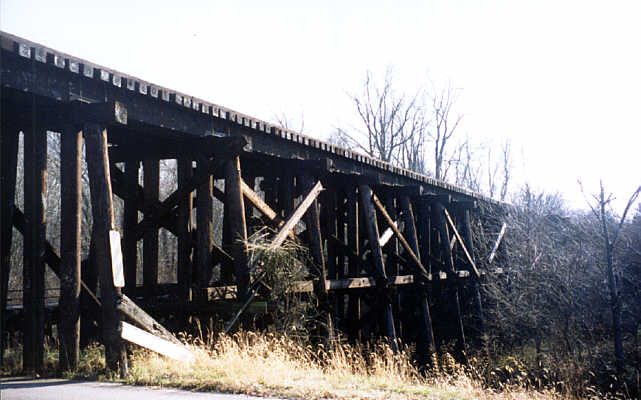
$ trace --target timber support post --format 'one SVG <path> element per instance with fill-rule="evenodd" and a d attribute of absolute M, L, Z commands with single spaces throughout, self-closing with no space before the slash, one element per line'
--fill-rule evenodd
<path fill-rule="evenodd" d="M 448 285 L 445 289 L 446 295 L 445 299 L 441 299 L 441 318 L 445 318 L 449 319 L 448 323 L 449 333 L 455 340 L 456 357 L 459 362 L 465 363 L 465 336 L 463 327 L 458 289 L 456 285 Z M 439 237 L 439 243 L 441 255 L 441 259 L 445 267 L 445 271 L 448 277 L 454 277 L 455 271 L 450 242 L 449 232 L 445 218 L 445 207 L 443 203 L 450 203 L 450 196 L 439 196 L 431 203 L 432 211 L 432 219 L 436 227 Z M 443 308 L 449 309 L 443 313 Z"/>
<path fill-rule="evenodd" d="M 158 280 L 158 264 L 159 236 L 157 227 L 145 229 L 143 240 L 143 285 L 146 298 L 151 298 L 154 294 Z M 154 207 L 159 199 L 160 167 L 159 160 L 155 159 L 147 159 L 143 161 L 143 183 L 145 216 L 152 216 Z"/>
<path fill-rule="evenodd" d="M 228 221 L 229 225 L 230 245 L 233 259 L 234 271 L 236 277 L 237 291 L 238 299 L 243 301 L 247 299 L 249 295 L 249 278 L 247 244 L 247 228 L 244 201 L 241 182 L 242 178 L 240 160 L 239 156 L 235 155 L 230 159 L 225 162 L 224 172 L 225 176 L 225 211 L 230 213 Z"/>
<path fill-rule="evenodd" d="M 23 366 L 25 371 L 42 372 L 44 351 L 44 292 L 45 264 L 44 257 L 46 226 L 46 203 L 47 187 L 46 183 L 47 137 L 46 129 L 42 124 L 42 114 L 37 108 L 35 96 L 32 98 L 32 120 L 30 126 L 24 130 L 24 203 L 25 227 L 23 253 L 23 284 L 24 328 Z"/>
<path fill-rule="evenodd" d="M 121 289 L 114 286 L 114 281 L 110 237 L 110 232 L 115 229 L 115 222 L 107 148 L 107 132 L 106 127 L 96 123 L 85 123 L 83 130 L 85 141 L 87 163 L 90 181 L 90 186 L 94 225 L 93 232 L 95 244 L 95 265 L 99 272 L 102 303 L 103 340 L 105 347 L 106 368 L 113 373 L 120 371 L 120 377 L 128 375 L 128 369 L 126 351 L 121 339 L 121 318 L 117 308 L 122 299 Z"/>
<path fill-rule="evenodd" d="M 421 321 L 424 334 L 419 338 L 419 342 L 423 345 L 419 350 L 423 362 L 427 362 L 432 359 L 435 352 L 435 345 L 429 301 L 427 290 L 425 286 L 426 282 L 423 281 L 419 288 L 419 305 L 421 316 Z M 399 200 L 404 222 L 405 232 L 408 243 L 419 259 L 421 256 L 418 240 L 418 234 L 415 223 L 416 219 L 410 199 L 408 195 L 403 194 Z"/>
<path fill-rule="evenodd" d="M 214 245 L 213 230 L 213 178 L 207 168 L 209 161 L 206 157 L 200 157 L 197 162 L 197 175 L 206 175 L 205 180 L 197 187 L 197 196 L 196 200 L 197 206 L 197 214 L 196 231 L 197 237 L 196 266 L 195 270 L 196 274 L 196 280 L 199 287 L 207 287 L 212 275 L 212 255 Z"/>
<path fill-rule="evenodd" d="M 60 330 L 61 336 L 60 349 L 61 370 L 75 370 L 79 361 L 80 331 L 80 293 L 81 271 L 81 219 L 82 207 L 81 158 L 82 132 L 78 126 L 69 126 L 61 135 L 61 234 L 60 248 L 61 252 L 60 281 L 61 290 L 60 297 Z"/>
<path fill-rule="evenodd" d="M 326 335 L 331 343 L 333 339 L 334 331 L 332 314 L 328 307 L 327 288 L 326 282 L 327 276 L 325 258 L 323 248 L 323 242 L 320 219 L 318 200 L 315 198 L 305 213 L 304 218 L 311 254 L 319 270 L 318 272 L 319 286 L 318 290 L 321 301 L 327 309 L 327 315 L 325 319 L 326 329 Z M 304 174 L 298 177 L 304 194 L 313 189 L 314 185 L 314 179 L 308 174 Z"/>
<path fill-rule="evenodd" d="M 192 251 L 192 221 L 193 195 L 190 191 L 180 203 L 178 213 L 178 239 L 177 280 L 179 288 L 179 297 L 184 301 L 191 301 L 191 289 L 193 277 L 192 270 L 193 266 Z M 177 161 L 177 170 L 178 190 L 182 190 L 185 186 L 186 182 L 193 176 L 192 160 L 182 158 Z"/>
<path fill-rule="evenodd" d="M 372 191 L 369 185 L 362 183 L 359 187 L 360 203 L 363 208 L 363 212 L 365 229 L 371 252 L 371 256 L 375 271 L 377 275 L 374 279 L 385 285 L 387 281 L 387 277 L 384 264 L 382 250 L 379 243 L 380 237 L 377 222 L 376 214 L 372 198 Z M 381 321 L 384 333 L 390 341 L 390 345 L 393 347 L 394 353 L 398 352 L 392 307 L 391 303 L 388 298 L 381 299 L 382 321 Z"/>
<path fill-rule="evenodd" d="M 11 249 L 13 233 L 12 225 L 15 203 L 17 161 L 18 149 L 18 129 L 8 124 L 5 113 L 1 113 L 1 120 L 0 159 L 0 212 L 1 216 L 0 223 L 0 337 L 0 365 L 4 365 L 4 353 L 7 340 L 5 333 L 6 325 L 6 311 L 10 272 L 12 268 L 11 261 Z"/>
<path fill-rule="evenodd" d="M 354 254 L 353 256 L 348 254 L 348 278 L 357 278 L 360 274 L 360 248 L 361 236 L 359 220 L 360 211 L 356 187 L 349 186 L 347 197 L 347 238 L 348 248 L 352 250 Z M 347 314 L 349 319 L 349 331 L 352 342 L 359 342 L 362 340 L 361 317 L 361 294 L 355 291 L 351 291 L 348 296 Z"/>
<path fill-rule="evenodd" d="M 479 341 L 484 345 L 485 327 L 485 319 L 482 304 L 480 285 L 480 278 L 476 274 L 472 274 L 471 290 L 472 294 L 472 304 L 475 323 L 475 333 Z M 476 202 L 459 202 L 457 207 L 458 215 L 458 219 L 460 223 L 462 238 L 472 261 L 475 261 L 470 215 L 472 209 L 476 208 Z"/>
<path fill-rule="evenodd" d="M 135 297 L 137 285 L 138 249 L 138 244 L 136 228 L 138 223 L 138 186 L 140 165 L 140 161 L 129 161 L 125 163 L 124 179 L 125 189 L 123 224 L 123 232 L 124 236 L 123 247 L 123 259 L 125 271 L 125 293 L 131 297 Z"/>

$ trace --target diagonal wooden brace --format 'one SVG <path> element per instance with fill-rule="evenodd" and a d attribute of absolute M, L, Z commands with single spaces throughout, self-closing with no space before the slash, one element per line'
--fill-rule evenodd
<path fill-rule="evenodd" d="M 190 193 L 206 180 L 217 170 L 223 166 L 225 160 L 216 159 L 209 162 L 206 169 L 188 180 L 184 187 L 175 191 L 161 203 L 158 207 L 154 207 L 154 210 L 151 216 L 145 216 L 142 221 L 138 224 L 136 229 L 137 233 L 136 236 L 137 240 L 141 239 L 145 231 L 154 227 L 160 224 L 163 217 L 174 211 L 178 206 L 183 197 Z"/>
<path fill-rule="evenodd" d="M 479 278 L 480 274 L 478 270 L 474 261 L 471 256 L 455 225 L 449 213 L 445 207 L 443 207 L 444 212 L 446 219 L 448 223 L 452 229 L 455 236 L 458 242 L 463 250 L 466 257 L 471 266 L 473 271 L 477 278 Z"/>
<path fill-rule="evenodd" d="M 60 273 L 61 258 L 56 252 L 53 246 L 47 241 L 45 243 L 45 249 L 44 260 L 53 272 L 59 277 Z M 21 234 L 24 232 L 25 222 L 25 218 L 23 212 L 16 207 L 13 214 L 13 225 Z M 81 288 L 94 302 L 99 308 L 102 304 L 94 292 L 81 280 Z"/>
<path fill-rule="evenodd" d="M 507 224 L 504 222 L 502 225 L 501 229 L 493 247 L 493 248 L 488 258 L 488 264 L 492 263 L 497 253 L 498 248 L 502 241 L 502 239 L 506 232 L 507 228 Z"/>
<path fill-rule="evenodd" d="M 270 220 L 276 223 L 279 228 L 283 226 L 285 222 L 284 222 L 270 206 L 263 201 L 261 197 L 244 182 L 244 180 L 241 180 L 241 185 L 242 191 L 244 195 L 251 203 L 255 208 L 266 216 Z M 292 241 L 295 237 L 293 232 L 290 232 L 289 236 Z"/>
<path fill-rule="evenodd" d="M 372 200 L 375 205 L 379 210 L 387 223 L 399 240 L 406 251 L 407 251 L 415 265 L 418 267 L 419 271 L 423 278 L 428 279 L 428 275 L 429 275 L 427 271 L 412 249 L 409 244 L 385 209 L 383 205 L 380 201 L 375 194 L 372 194 Z"/>
<path fill-rule="evenodd" d="M 298 206 L 290 218 L 285 223 L 275 237 L 269 247 L 273 249 L 281 246 L 287 236 L 289 236 L 292 232 L 294 228 L 323 189 L 323 186 L 319 180 L 310 191 L 302 202 Z"/>

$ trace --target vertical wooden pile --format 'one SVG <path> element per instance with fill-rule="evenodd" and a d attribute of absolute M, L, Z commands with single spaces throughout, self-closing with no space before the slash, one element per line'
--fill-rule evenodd
<path fill-rule="evenodd" d="M 115 222 L 107 146 L 107 132 L 106 127 L 96 123 L 85 123 L 83 130 L 86 146 L 86 156 L 89 175 L 93 218 L 93 232 L 95 244 L 95 263 L 99 272 L 102 302 L 103 342 L 105 346 L 106 365 L 110 371 L 119 371 L 122 377 L 127 376 L 128 370 L 126 351 L 121 339 L 121 318 L 116 306 L 122 301 L 121 288 L 114 286 L 114 272 L 112 262 L 112 249 L 110 239 L 110 232 L 115 230 Z"/>

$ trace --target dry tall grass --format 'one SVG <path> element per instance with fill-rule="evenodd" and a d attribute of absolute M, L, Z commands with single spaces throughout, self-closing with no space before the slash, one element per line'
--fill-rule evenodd
<path fill-rule="evenodd" d="M 338 344 L 327 350 L 319 350 L 284 335 L 262 334 L 240 332 L 232 336 L 219 336 L 217 340 L 206 343 L 199 341 L 191 345 L 197 360 L 190 364 L 176 362 L 148 352 L 138 352 L 133 356 L 128 383 L 159 386 L 167 386 L 200 391 L 218 391 L 301 399 L 556 399 L 561 397 L 551 392 L 543 393 L 514 388 L 498 393 L 484 389 L 464 374 L 450 375 L 436 375 L 428 379 L 420 374 L 406 350 L 396 356 L 385 342 L 366 348 L 353 347 L 346 344 Z"/>

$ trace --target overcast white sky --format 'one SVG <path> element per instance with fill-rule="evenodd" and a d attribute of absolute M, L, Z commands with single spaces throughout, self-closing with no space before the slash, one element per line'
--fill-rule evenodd
<path fill-rule="evenodd" d="M 70 1 L 0 0 L 0 29 L 59 50 L 234 109 L 269 121 L 281 111 L 298 119 L 303 112 L 307 135 L 327 138 L 335 126 L 349 124 L 353 110 L 346 93 L 359 91 L 366 69 L 382 74 L 388 65 L 394 66 L 399 86 L 410 91 L 428 78 L 462 88 L 457 108 L 465 115 L 463 130 L 476 141 L 512 139 L 519 174 L 538 188 L 561 192 L 579 206 L 582 200 L 576 180 L 580 177 L 592 189 L 601 177 L 618 198 L 626 198 L 641 182 L 639 153 L 641 129 L 641 1 L 350 1 L 305 2 L 301 1 Z"/>

